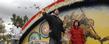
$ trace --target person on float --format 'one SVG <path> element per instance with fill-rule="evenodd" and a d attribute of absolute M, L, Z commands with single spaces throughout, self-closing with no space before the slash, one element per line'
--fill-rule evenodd
<path fill-rule="evenodd" d="M 84 32 L 82 28 L 81 30 L 80 26 L 79 28 L 80 24 L 78 20 L 75 20 L 72 24 L 72 26 L 69 32 L 69 34 L 72 36 L 70 38 L 71 44 L 85 44 Z"/>
<path fill-rule="evenodd" d="M 62 33 L 61 32 L 65 33 L 63 32 L 65 31 L 63 27 L 63 23 L 61 19 L 60 19 L 58 15 L 59 15 L 59 10 L 55 9 L 57 10 L 53 10 L 55 11 L 51 13 L 51 15 L 47 13 L 43 10 L 42 9 L 43 14 L 43 18 L 46 19 L 47 23 L 48 21 L 50 31 L 49 34 L 50 39 L 49 44 L 62 44 L 61 40 L 62 36 L 61 38 Z"/>

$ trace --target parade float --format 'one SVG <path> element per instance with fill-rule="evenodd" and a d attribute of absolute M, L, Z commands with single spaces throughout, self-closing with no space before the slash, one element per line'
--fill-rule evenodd
<path fill-rule="evenodd" d="M 86 33 L 85 34 L 86 44 L 107 44 L 109 43 L 108 39 L 109 40 L 108 34 L 109 30 L 108 31 L 109 27 L 109 22 L 108 24 L 109 20 L 108 21 L 109 17 L 108 12 L 109 5 L 107 4 L 109 4 L 107 0 L 101 1 L 103 0 L 48 0 L 46 1 L 44 2 L 46 3 L 44 3 L 43 2 L 41 7 L 39 4 L 38 9 L 39 9 L 34 16 L 31 17 L 27 23 L 26 21 L 26 23 L 22 28 L 22 32 L 23 34 L 19 41 L 20 44 L 49 44 L 49 35 L 48 37 L 49 31 L 49 27 L 48 23 L 42 16 L 41 10 L 46 9 L 46 12 L 49 13 L 50 13 L 56 9 L 58 9 L 60 12 L 59 16 L 62 20 L 64 24 L 65 29 L 68 30 L 69 30 L 69 29 L 71 26 L 71 20 L 79 20 L 82 25 L 81 24 L 82 29 L 83 27 Z M 68 38 L 68 36 L 63 36 L 63 44 L 69 44 L 70 42 Z M 39 1 L 42 2 L 45 0 L 43 0 Z M 97 38 L 101 37 L 100 38 L 100 39 Z M 86 31 L 89 30 L 91 31 Z M 44 6 L 43 4 L 44 4 L 45 4 Z"/>

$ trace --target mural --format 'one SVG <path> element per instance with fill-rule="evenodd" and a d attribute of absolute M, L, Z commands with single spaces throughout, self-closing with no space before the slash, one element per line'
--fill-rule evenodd
<path fill-rule="evenodd" d="M 40 23 L 39 31 L 41 34 L 41 36 L 47 38 L 49 35 L 48 36 L 49 32 L 49 25 L 48 24 L 45 20 Z"/>
<path fill-rule="evenodd" d="M 73 27 L 74 29 L 73 25 L 76 20 L 80 23 L 79 28 L 80 26 L 81 30 L 83 30 L 83 34 L 84 42 L 83 44 L 109 44 L 109 37 L 108 32 L 109 32 L 108 28 L 109 30 L 109 26 L 108 23 L 109 25 L 108 21 L 109 22 L 108 18 L 109 20 L 108 10 L 109 6 L 107 5 L 97 4 L 99 5 L 92 5 L 88 3 L 88 4 L 92 6 L 80 5 L 79 7 L 77 3 L 75 5 L 75 2 L 73 7 L 73 4 L 65 6 L 62 6 L 54 9 L 58 9 L 59 11 L 59 16 L 58 14 L 59 18 L 63 21 L 63 26 L 65 30 L 65 33 L 61 35 L 62 37 L 62 44 L 72 44 L 71 38 L 72 36 L 72 34 L 70 34 L 74 32 L 69 33 L 70 32 Z M 38 18 L 40 19 L 36 21 L 33 25 L 34 26 L 32 26 L 27 30 L 32 30 L 30 31 L 26 31 L 29 32 L 25 37 L 22 43 L 23 44 L 49 44 L 49 38 L 50 40 L 49 36 L 50 28 L 48 23 L 42 16 Z M 52 15 L 52 14 L 54 10 L 53 11 L 49 11 L 49 9 L 48 7 L 46 11 L 48 13 L 46 14 Z M 40 15 L 42 15 L 42 14 L 40 11 Z M 73 36 L 75 36 L 74 34 Z M 77 7 L 74 7 L 75 6 Z"/>

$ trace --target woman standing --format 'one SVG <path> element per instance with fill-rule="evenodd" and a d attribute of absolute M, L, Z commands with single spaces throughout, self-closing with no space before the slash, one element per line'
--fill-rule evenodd
<path fill-rule="evenodd" d="M 83 29 L 82 29 L 79 27 L 80 25 L 78 20 L 75 20 L 72 24 L 72 26 L 69 32 L 71 36 L 70 38 L 71 44 L 85 44 L 84 32 Z"/>

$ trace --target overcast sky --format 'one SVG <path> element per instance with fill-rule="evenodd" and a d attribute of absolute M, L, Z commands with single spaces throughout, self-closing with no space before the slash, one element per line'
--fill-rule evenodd
<path fill-rule="evenodd" d="M 24 16 L 25 15 L 29 16 L 29 18 L 35 14 L 36 14 L 37 10 L 35 7 L 39 6 L 40 7 L 46 7 L 43 5 L 48 4 L 49 4 L 48 1 L 49 1 L 52 2 L 54 1 L 52 0 L 47 0 L 47 1 L 41 0 L 0 0 L 0 17 L 4 18 L 3 19 L 3 20 L 10 21 L 9 19 L 12 15 L 14 13 L 17 15 Z"/>
<path fill-rule="evenodd" d="M 45 0 L 47 1 L 43 0 L 0 0 L 0 19 L 1 17 L 4 21 L 5 26 L 6 24 L 6 29 L 10 28 L 8 27 L 12 27 L 12 26 L 8 26 L 8 22 L 9 24 L 11 22 L 10 18 L 11 18 L 13 13 L 16 13 L 14 14 L 22 16 L 26 15 L 30 18 L 38 12 L 36 11 L 42 10 L 40 9 L 39 10 L 35 8 L 38 6 L 39 6 L 39 8 L 43 8 L 55 1 L 57 0 Z M 48 2 L 49 2 L 49 3 L 48 4 Z"/>

